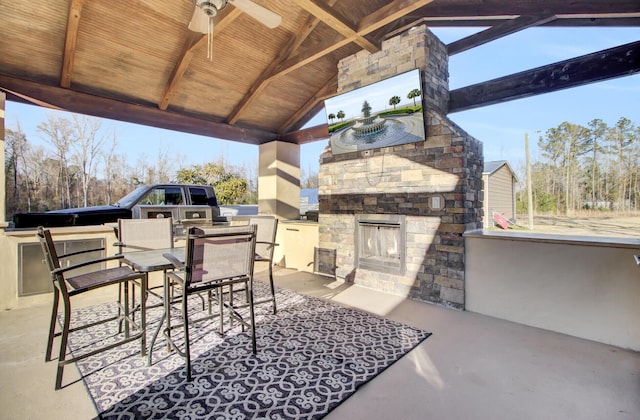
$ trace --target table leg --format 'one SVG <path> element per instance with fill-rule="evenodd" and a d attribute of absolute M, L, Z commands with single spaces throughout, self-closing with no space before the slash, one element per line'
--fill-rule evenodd
<path fill-rule="evenodd" d="M 124 289 L 124 315 L 125 323 L 124 321 L 125 332 L 125 336 L 127 339 L 130 335 L 130 328 L 129 323 L 131 318 L 129 304 L 130 304 L 129 299 L 129 286 L 128 282 L 123 283 Z M 135 306 L 135 301 L 134 304 Z"/>
<path fill-rule="evenodd" d="M 169 298 L 170 300 L 169 291 L 169 281 L 168 276 L 165 275 L 163 279 L 163 294 L 164 312 L 161 318 L 158 326 L 152 338 L 149 349 L 148 360 L 149 367 L 152 363 L 152 359 L 153 349 L 155 345 L 156 340 L 166 320 L 168 320 L 170 315 Z"/>
<path fill-rule="evenodd" d="M 148 296 L 148 273 L 146 273 L 141 280 L 141 301 L 140 305 L 141 315 L 140 313 L 142 335 L 141 340 L 141 354 L 144 358 L 147 350 L 146 345 L 146 303 Z"/>

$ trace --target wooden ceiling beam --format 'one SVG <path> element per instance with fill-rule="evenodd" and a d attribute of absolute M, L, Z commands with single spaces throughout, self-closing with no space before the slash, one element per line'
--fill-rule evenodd
<path fill-rule="evenodd" d="M 370 33 L 385 25 L 394 18 L 396 19 L 404 13 L 408 14 L 434 0 L 418 0 L 414 1 L 408 0 L 394 0 L 386 6 L 364 19 L 359 25 L 358 34 L 363 35 Z M 346 38 L 329 43 L 326 47 L 320 50 L 308 52 L 304 55 L 293 57 L 282 63 L 278 67 L 277 73 L 273 77 L 281 77 L 329 54 L 353 42 L 353 38 Z"/>
<path fill-rule="evenodd" d="M 255 81 L 248 92 L 227 117 L 227 123 L 234 124 L 238 121 L 242 112 L 246 110 L 249 106 L 267 86 L 273 75 L 277 73 L 278 66 L 296 52 L 300 46 L 314 30 L 321 21 L 311 14 L 305 22 L 288 43 L 266 69 L 262 73 L 259 78 Z M 328 4 L 332 5 L 338 0 L 330 0 Z"/>
<path fill-rule="evenodd" d="M 331 8 L 337 0 L 330 0 L 325 3 L 309 0 L 295 0 L 299 5 L 312 14 L 292 40 L 252 86 L 250 90 L 229 115 L 226 120 L 230 124 L 236 124 L 242 112 L 246 110 L 250 104 L 266 87 L 271 80 L 289 73 L 323 57 L 328 54 L 352 42 L 356 42 L 360 39 L 366 39 L 363 35 L 373 31 L 404 14 L 409 13 L 432 1 L 428 0 L 411 1 L 405 0 L 396 0 L 374 13 L 374 19 L 367 19 L 365 25 L 360 24 L 358 31 L 351 27 L 345 18 L 337 13 Z M 332 44 L 328 47 L 303 58 L 292 56 L 321 20 L 339 32 L 345 38 Z M 379 51 L 379 46 L 375 45 L 375 51 Z M 358 45 L 365 47 L 360 42 Z"/>
<path fill-rule="evenodd" d="M 451 43 L 447 45 L 447 51 L 450 56 L 484 44 L 500 38 L 531 27 L 545 24 L 555 19 L 555 16 L 519 16 L 519 17 L 505 22 L 475 34 L 466 37 Z"/>
<path fill-rule="evenodd" d="M 250 127 L 231 126 L 222 122 L 213 121 L 201 116 L 174 113 L 170 111 L 163 111 L 152 105 L 139 105 L 84 93 L 0 74 L 0 89 L 17 93 L 24 98 L 32 98 L 58 108 L 71 112 L 143 125 L 199 135 L 257 145 L 277 139 L 277 133 Z"/>
<path fill-rule="evenodd" d="M 311 127 L 287 133 L 279 137 L 278 140 L 281 141 L 300 145 L 322 140 L 327 139 L 328 135 L 328 124 L 322 124 L 320 125 Z"/>
<path fill-rule="evenodd" d="M 272 78 L 282 77 L 319 59 L 338 49 L 343 47 L 351 43 L 351 39 L 343 39 L 332 43 L 322 49 L 290 58 L 278 66 L 277 71 Z"/>
<path fill-rule="evenodd" d="M 172 73 L 160 99 L 157 107 L 162 110 L 166 110 L 182 79 L 191 62 L 195 51 L 201 47 L 207 39 L 207 35 L 190 31 L 189 32 L 182 51 L 179 57 Z M 215 26 L 212 36 L 214 38 L 222 31 L 228 27 L 235 19 L 239 17 L 242 12 L 238 9 L 232 7 L 231 11 L 225 11 Z"/>
<path fill-rule="evenodd" d="M 170 101 L 190 64 L 194 54 L 194 50 L 199 46 L 202 39 L 206 38 L 206 35 L 190 31 L 184 44 L 182 52 L 165 88 L 158 104 L 158 108 L 162 110 L 166 110 Z"/>
<path fill-rule="evenodd" d="M 86 0 L 72 0 L 70 4 L 69 9 L 65 39 L 65 45 L 63 55 L 62 66 L 60 80 L 60 86 L 64 88 L 70 88 L 75 58 L 76 45 L 79 25 L 83 8 Z"/>
<path fill-rule="evenodd" d="M 457 112 L 490 105 L 578 86 L 613 78 L 631 75 L 640 72 L 640 41 L 635 42 L 533 69 L 496 79 L 454 90 L 450 92 L 449 113 Z"/>
<path fill-rule="evenodd" d="M 365 17 L 359 24 L 358 33 L 364 35 L 372 32 L 397 20 L 431 3 L 434 0 L 394 0 L 385 6 L 379 9 L 375 12 Z"/>
<path fill-rule="evenodd" d="M 338 86 L 338 74 L 336 71 L 332 76 L 304 105 L 300 107 L 298 111 L 292 115 L 290 117 L 280 128 L 278 132 L 282 134 L 294 128 L 299 128 L 307 121 L 318 113 L 322 108 L 324 104 L 323 100 L 336 94 Z"/>
<path fill-rule="evenodd" d="M 565 18 L 558 16 L 556 20 L 549 22 L 541 26 L 548 27 L 635 27 L 640 26 L 640 16 L 632 16 L 613 18 L 591 17 L 593 18 L 579 18 L 569 17 Z"/>
<path fill-rule="evenodd" d="M 349 22 L 348 19 L 333 9 L 327 3 L 316 0 L 293 0 L 297 5 L 305 10 L 312 15 L 316 17 L 346 38 L 350 39 L 364 49 L 372 53 L 380 51 L 380 45 L 373 43 L 357 32 L 356 27 Z"/>
<path fill-rule="evenodd" d="M 499 17 L 470 19 L 446 19 L 423 17 L 415 20 L 396 29 L 384 35 L 384 39 L 390 38 L 414 26 L 425 24 L 430 28 L 445 27 L 476 27 L 478 28 L 495 26 L 517 17 L 509 16 L 503 16 Z M 630 14 L 624 17 L 610 18 L 595 17 L 589 18 L 561 17 L 556 15 L 556 19 L 540 25 L 542 27 L 631 27 L 640 26 L 640 18 Z"/>
<path fill-rule="evenodd" d="M 530 0 L 515 0 L 511 1 L 499 0 L 486 0 L 470 2 L 469 0 L 448 0 L 444 1 L 436 1 L 420 9 L 418 14 L 422 17 L 439 18 L 449 19 L 455 16 L 459 21 L 468 18 L 478 18 L 509 15 L 517 16 L 554 15 L 581 15 L 590 17 L 596 15 L 610 15 L 614 10 L 617 15 L 640 12 L 640 3 L 636 0 L 617 0 L 613 2 L 609 0 L 583 0 L 577 1 L 555 0 L 546 0 L 542 2 Z"/>
<path fill-rule="evenodd" d="M 430 3 L 394 22 L 385 27 L 385 39 L 404 31 L 412 26 L 424 23 L 431 27 L 491 27 L 519 16 L 547 16 L 556 15 L 557 19 L 540 26 L 584 26 L 585 22 L 589 26 L 638 26 L 637 17 L 640 12 L 640 2 L 636 0 L 618 0 L 613 2 L 606 0 L 584 0 L 580 1 L 548 0 L 541 2 L 525 0 L 512 1 L 498 0 L 485 0 L 481 2 L 471 2 L 467 0 L 445 0 Z"/>

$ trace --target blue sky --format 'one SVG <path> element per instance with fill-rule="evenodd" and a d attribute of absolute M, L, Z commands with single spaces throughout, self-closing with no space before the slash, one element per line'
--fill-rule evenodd
<path fill-rule="evenodd" d="M 508 160 L 515 169 L 524 161 L 524 136 L 529 133 L 532 158 L 538 158 L 536 143 L 539 134 L 565 121 L 585 125 L 594 118 L 601 118 L 611 126 L 622 116 L 632 120 L 636 125 L 640 125 L 640 74 L 630 76 L 462 112 L 450 114 L 449 118 L 471 135 L 483 142 L 485 160 Z M 640 40 L 640 30 L 632 28 L 532 28 L 450 57 L 450 90 L 585 54 Z M 103 128 L 116 131 L 119 145 L 128 157 L 130 165 L 135 163 L 141 155 L 153 159 L 160 150 L 174 156 L 180 155 L 182 164 L 201 164 L 222 158 L 231 164 L 258 168 L 258 147 L 249 145 L 108 120 L 104 120 Z M 17 128 L 18 121 L 30 142 L 37 143 L 43 142 L 36 130 L 37 125 L 46 120 L 49 111 L 38 107 L 6 102 L 6 124 L 8 128 Z M 304 172 L 317 171 L 319 156 L 329 140 L 301 146 L 301 167 Z M 434 28 L 433 32 L 446 44 L 478 31 L 474 29 Z M 326 122 L 326 114 L 322 110 L 308 125 L 313 125 Z"/>

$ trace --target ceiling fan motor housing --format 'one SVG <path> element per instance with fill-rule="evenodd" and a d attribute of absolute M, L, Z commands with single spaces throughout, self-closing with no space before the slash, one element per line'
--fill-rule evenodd
<path fill-rule="evenodd" d="M 203 1 L 197 4 L 199 8 L 206 14 L 211 17 L 216 16 L 218 12 L 224 8 L 227 4 L 227 0 L 215 0 L 213 1 Z"/>

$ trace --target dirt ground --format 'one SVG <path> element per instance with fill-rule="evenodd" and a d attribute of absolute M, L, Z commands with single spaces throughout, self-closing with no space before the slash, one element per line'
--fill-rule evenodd
<path fill-rule="evenodd" d="M 640 213 L 636 214 L 614 215 L 578 215 L 573 217 L 550 215 L 534 216 L 534 225 L 533 230 L 529 230 L 528 225 L 528 216 L 525 214 L 518 215 L 516 224 L 510 226 L 510 230 L 517 231 L 529 231 L 537 233 L 548 233 L 568 235 L 586 235 L 612 237 L 620 237 L 640 239 Z M 495 227 L 496 230 L 502 230 L 498 227 Z"/>

